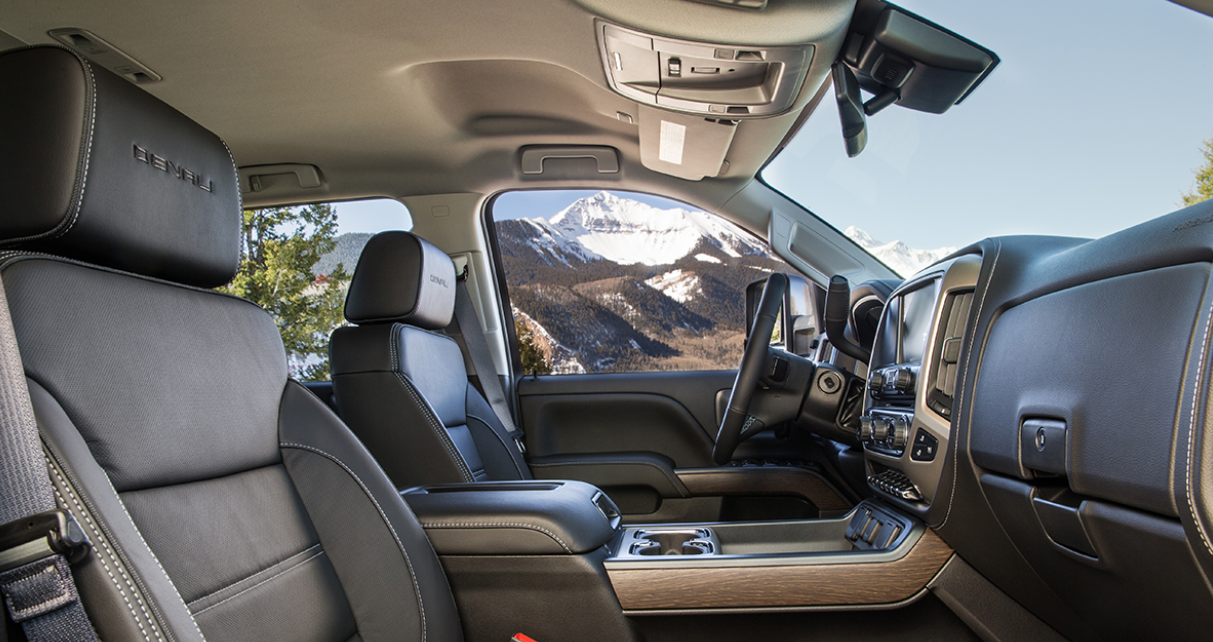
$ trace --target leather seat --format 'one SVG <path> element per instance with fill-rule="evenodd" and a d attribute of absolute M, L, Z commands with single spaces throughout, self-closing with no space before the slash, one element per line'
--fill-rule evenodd
<path fill-rule="evenodd" d="M 330 352 L 335 398 L 342 417 L 375 457 L 400 489 L 425 484 L 528 479 L 532 477 L 520 450 L 478 390 L 469 381 L 461 348 L 453 339 L 437 331 L 450 325 L 455 305 L 456 273 L 451 259 L 431 243 L 409 232 L 395 231 L 377 234 L 367 242 L 352 278 L 344 309 L 346 320 L 357 325 L 338 328 L 331 336 Z"/>
<path fill-rule="evenodd" d="M 326 406 L 288 376 L 285 355 L 273 319 L 250 302 L 209 290 L 232 279 L 240 259 L 241 201 L 233 159 L 220 139 L 131 83 L 61 48 L 39 47 L 0 53 L 0 243 L 0 267 L 58 504 L 75 515 L 94 547 L 74 569 L 81 599 L 101 640 L 313 640 L 460 640 L 462 633 L 451 590 L 423 529 L 369 453 Z"/>

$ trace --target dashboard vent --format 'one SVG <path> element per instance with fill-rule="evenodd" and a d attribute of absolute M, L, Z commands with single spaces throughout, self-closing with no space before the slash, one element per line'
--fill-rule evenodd
<path fill-rule="evenodd" d="M 947 321 L 935 347 L 936 367 L 931 388 L 927 397 L 928 406 L 944 417 L 950 417 L 956 385 L 961 347 L 973 300 L 974 293 L 970 291 L 950 294 L 945 302 L 943 319 Z"/>

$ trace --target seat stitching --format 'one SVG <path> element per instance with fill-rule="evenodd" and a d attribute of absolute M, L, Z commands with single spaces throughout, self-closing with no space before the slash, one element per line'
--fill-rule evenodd
<path fill-rule="evenodd" d="M 106 555 L 112 555 L 108 543 L 104 537 L 96 528 L 89 513 L 85 511 L 73 493 L 72 503 L 83 518 L 94 536 L 95 541 L 104 549 L 96 556 L 103 568 L 118 591 L 145 640 L 152 640 L 127 595 L 127 590 L 117 579 L 111 570 L 109 564 L 106 560 Z M 55 475 L 59 482 L 66 487 L 66 482 L 52 463 L 48 457 L 48 467 Z M 60 492 L 59 485 L 52 484 L 52 490 L 66 508 L 68 503 Z M 121 571 L 121 567 L 115 557 L 114 564 Z"/>
<path fill-rule="evenodd" d="M 280 562 L 255 572 L 245 577 L 213 591 L 188 603 L 187 606 L 191 606 L 207 599 L 254 577 L 286 562 L 292 558 L 322 546 L 318 543 L 290 556 Z M 295 566 L 302 564 L 304 562 L 298 562 Z"/>
<path fill-rule="evenodd" d="M 953 417 L 958 420 L 963 419 L 963 411 L 969 408 L 965 405 L 967 372 L 972 362 L 976 357 L 976 331 L 980 326 L 982 313 L 997 266 L 1001 253 L 1001 242 L 998 242 L 997 249 L 985 287 L 982 292 L 978 310 L 974 320 L 975 333 L 971 340 L 970 347 L 958 385 L 957 398 L 959 402 Z M 949 520 L 956 494 L 956 487 L 959 471 L 959 434 L 951 434 L 950 437 L 954 445 L 952 449 L 953 457 L 953 478 L 947 510 L 941 523 L 935 527 L 937 531 L 943 528 Z M 966 423 L 966 441 L 971 440 L 972 428 L 972 417 Z"/>
<path fill-rule="evenodd" d="M 239 173 L 232 152 L 226 142 L 222 138 L 218 138 L 228 154 L 235 176 L 235 190 L 238 197 L 238 211 L 243 212 L 243 201 Z M 240 264 L 242 252 L 237 252 L 234 265 L 232 271 L 234 273 L 238 272 Z M 241 246 L 241 239 L 243 228 L 243 215 L 241 215 L 241 224 L 238 228 L 237 233 L 237 244 Z"/>
<path fill-rule="evenodd" d="M 436 434 L 451 458 L 455 461 L 456 465 L 465 481 L 475 482 L 474 476 L 446 431 L 445 426 L 439 421 L 429 405 L 417 391 L 410 380 L 396 369 L 399 363 L 397 343 L 397 326 L 404 327 L 400 324 L 393 324 L 389 337 L 389 345 L 392 373 L 403 383 L 405 388 L 413 398 L 415 404 L 420 408 L 431 428 Z"/>
<path fill-rule="evenodd" d="M 1197 371 L 1193 387 L 1193 398 L 1187 456 L 1185 482 L 1186 488 L 1185 499 L 1202 542 L 1206 549 L 1213 555 L 1213 549 L 1206 534 L 1202 523 L 1194 507 L 1193 494 L 1194 443 L 1197 419 L 1197 409 L 1203 372 L 1205 368 L 1205 356 L 1210 334 L 1210 330 L 1213 326 L 1213 308 L 1211 308 L 1210 315 L 1206 323 L 1206 328 L 1197 365 Z"/>
<path fill-rule="evenodd" d="M 112 537 L 107 534 L 98 521 L 94 526 L 95 530 L 108 539 L 107 543 L 115 559 L 115 565 L 128 584 L 133 584 L 130 588 L 133 595 L 146 615 L 149 610 L 156 616 L 148 615 L 149 622 L 153 625 L 153 630 L 159 638 L 162 633 L 170 639 L 174 639 L 172 632 L 167 626 L 167 618 L 162 614 L 154 601 L 145 601 L 144 595 L 152 595 L 140 576 L 131 575 L 124 564 Z M 185 607 L 175 585 L 164 570 L 154 553 L 143 538 L 141 531 L 130 516 L 106 473 L 102 471 L 102 475 L 126 517 L 148 553 L 156 563 L 184 609 Z M 95 511 L 95 507 L 89 498 L 78 494 L 72 484 L 65 482 L 66 490 L 90 511 Z M 57 475 L 71 479 L 71 473 L 57 465 L 54 469 Z M 200 639 L 206 640 L 191 617 L 190 619 Z M 91 514 L 86 512 L 86 518 Z"/>
<path fill-rule="evenodd" d="M 526 477 L 518 463 L 518 459 L 514 455 L 514 450 L 512 450 L 510 445 L 495 428 L 484 419 L 475 415 L 465 413 L 468 418 L 475 419 L 484 424 L 489 430 L 502 444 L 506 451 L 510 455 L 510 459 L 522 479 Z"/>
<path fill-rule="evenodd" d="M 419 394 L 412 383 L 407 377 L 398 372 L 392 372 L 403 385 L 412 397 L 416 405 L 421 409 L 431 428 L 439 438 L 448 454 L 455 462 L 462 476 L 469 482 L 474 481 L 474 477 L 462 456 L 446 431 L 445 426 L 439 421 L 427 402 Z"/>
<path fill-rule="evenodd" d="M 537 467 L 557 467 L 571 465 L 598 465 L 602 464 L 619 465 L 646 465 L 655 468 L 665 476 L 682 497 L 688 497 L 688 495 L 681 490 L 679 481 L 665 468 L 649 461 L 620 460 L 597 460 L 595 461 L 577 461 L 555 462 L 545 462 L 537 463 L 533 461 L 528 463 L 532 468 Z"/>
<path fill-rule="evenodd" d="M 363 492 L 376 508 L 382 520 L 388 528 L 403 555 L 413 583 L 421 617 L 422 637 L 422 642 L 426 640 L 426 623 L 423 600 L 418 581 L 411 560 L 394 527 L 379 503 L 361 479 L 354 471 L 338 458 L 318 448 L 293 442 L 282 442 L 279 446 L 299 449 L 315 453 L 329 459 L 345 470 L 356 482 Z"/>
<path fill-rule="evenodd" d="M 194 626 L 195 630 L 201 639 L 205 640 L 205 638 L 185 603 L 172 579 L 164 569 L 158 557 L 147 543 L 138 526 L 130 515 L 108 476 L 105 474 L 105 478 L 115 496 L 118 500 L 118 504 L 127 518 L 134 527 L 134 531 L 149 554 L 169 584 L 178 601 L 190 617 L 190 621 Z M 139 579 L 135 578 L 136 583 L 142 583 Z M 156 608 L 153 602 L 152 607 Z"/>
<path fill-rule="evenodd" d="M 537 531 L 545 534 L 560 545 L 567 552 L 571 554 L 574 553 L 567 544 L 551 531 L 543 527 L 534 524 L 522 523 L 432 523 L 422 522 L 422 526 L 427 529 L 433 528 L 438 529 L 469 529 L 510 527 L 521 528 Z"/>
<path fill-rule="evenodd" d="M 301 567 L 308 562 L 319 557 L 325 553 L 322 549 L 306 559 L 272 576 L 234 594 L 207 607 L 196 612 L 192 615 L 197 616 L 245 594 L 277 578 Z"/>
<path fill-rule="evenodd" d="M 87 183 L 87 179 L 91 158 L 91 151 L 95 129 L 96 107 L 96 85 L 95 76 L 90 63 L 81 56 L 76 55 L 87 72 L 89 79 L 88 85 L 91 89 L 90 120 L 86 151 L 84 161 L 84 170 L 81 176 L 77 202 L 72 217 L 64 227 L 55 234 L 52 238 L 59 238 L 72 229 L 77 221 L 81 211 Z"/>

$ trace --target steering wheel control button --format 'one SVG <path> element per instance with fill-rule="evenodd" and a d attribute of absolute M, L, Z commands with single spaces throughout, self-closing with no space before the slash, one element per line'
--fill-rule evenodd
<path fill-rule="evenodd" d="M 938 440 L 920 427 L 916 432 L 911 452 L 911 459 L 915 461 L 927 462 L 935 460 L 938 448 Z"/>
<path fill-rule="evenodd" d="M 837 373 L 830 371 L 826 371 L 818 378 L 818 386 L 821 391 L 827 394 L 833 394 L 841 390 L 843 384 L 842 377 Z"/>

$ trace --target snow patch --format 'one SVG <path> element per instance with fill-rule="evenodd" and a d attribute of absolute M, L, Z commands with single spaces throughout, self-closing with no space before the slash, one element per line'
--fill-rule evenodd
<path fill-rule="evenodd" d="M 679 303 L 686 303 L 690 301 L 697 295 L 702 294 L 699 277 L 693 272 L 685 272 L 681 269 L 677 269 L 646 280 L 645 283 Z"/>
<path fill-rule="evenodd" d="M 717 258 L 707 254 L 700 253 L 695 255 L 694 258 L 702 262 L 721 264 L 723 262 Z"/>
<path fill-rule="evenodd" d="M 956 251 L 956 247 L 946 247 L 930 250 L 923 250 L 911 248 L 904 243 L 897 240 L 887 243 L 877 240 L 866 232 L 854 226 L 850 226 L 843 233 L 902 277 L 911 276 L 927 266 Z"/>

